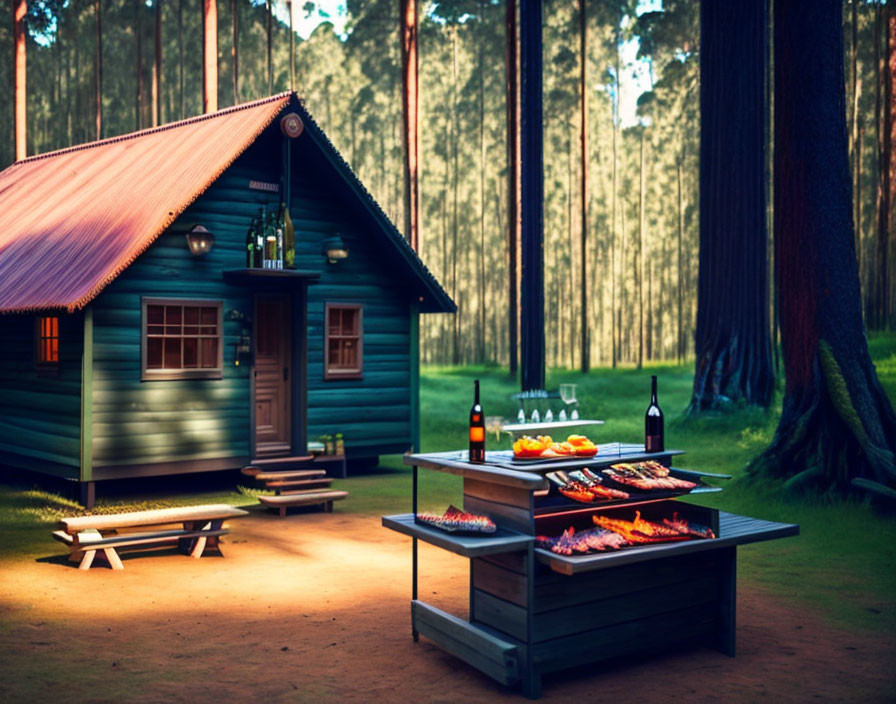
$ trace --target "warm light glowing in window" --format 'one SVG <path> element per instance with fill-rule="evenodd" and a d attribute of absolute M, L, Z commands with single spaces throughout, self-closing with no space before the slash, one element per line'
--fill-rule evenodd
<path fill-rule="evenodd" d="M 58 364 L 59 360 L 59 317 L 39 317 L 37 329 L 37 360 L 38 364 Z"/>

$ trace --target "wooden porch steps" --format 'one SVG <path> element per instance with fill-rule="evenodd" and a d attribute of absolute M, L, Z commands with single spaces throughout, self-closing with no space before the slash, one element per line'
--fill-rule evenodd
<path fill-rule="evenodd" d="M 327 488 L 332 484 L 332 479 L 324 477 L 317 478 L 296 480 L 283 480 L 265 481 L 266 488 L 275 490 L 278 493 L 284 493 L 288 491 L 305 490 Z"/>
<path fill-rule="evenodd" d="M 248 468 L 244 468 L 243 473 L 249 473 L 245 471 L 254 468 L 259 472 L 275 470 L 295 470 L 310 466 L 314 458 L 309 454 L 304 456 L 297 456 L 266 458 L 254 458 Z"/>
<path fill-rule="evenodd" d="M 349 492 L 333 490 L 309 490 L 273 496 L 264 495 L 257 497 L 261 503 L 269 507 L 278 509 L 280 517 L 285 517 L 288 506 L 322 505 L 325 512 L 333 512 L 333 501 L 345 499 Z"/>

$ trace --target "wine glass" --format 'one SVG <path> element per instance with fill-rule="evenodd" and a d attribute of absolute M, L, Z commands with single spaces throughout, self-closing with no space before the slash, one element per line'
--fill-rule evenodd
<path fill-rule="evenodd" d="M 578 417 L 576 391 L 576 384 L 566 383 L 568 384 L 560 384 L 560 394 L 561 398 L 566 405 L 574 405 L 570 415 L 570 419 L 577 421 Z"/>

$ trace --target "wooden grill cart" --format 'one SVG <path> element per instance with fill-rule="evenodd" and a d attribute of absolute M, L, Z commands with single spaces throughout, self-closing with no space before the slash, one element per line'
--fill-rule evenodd
<path fill-rule="evenodd" d="M 583 504 L 548 494 L 549 485 L 543 474 L 568 463 L 531 464 L 518 469 L 506 453 L 488 453 L 486 464 L 469 464 L 462 452 L 405 455 L 405 463 L 413 467 L 413 513 L 382 517 L 382 525 L 412 537 L 412 634 L 415 641 L 422 634 L 462 660 L 507 686 L 518 686 L 530 699 L 541 696 L 541 674 L 627 655 L 641 655 L 691 645 L 708 645 L 732 657 L 735 649 L 736 545 L 799 534 L 799 526 L 753 519 L 669 499 L 645 498 L 632 492 L 632 499 L 604 504 Z M 591 515 L 599 511 L 630 520 L 636 509 L 648 520 L 671 516 L 673 510 L 690 521 L 712 527 L 717 538 L 632 547 L 614 552 L 565 557 L 535 546 L 535 535 L 556 536 L 571 525 L 577 530 L 592 526 Z M 497 533 L 480 536 L 457 536 L 416 523 L 418 467 L 449 473 L 463 477 L 463 510 L 491 517 L 498 526 Z M 417 547 L 418 539 L 471 559 L 469 620 L 460 619 L 418 599 Z M 621 446 L 620 453 L 577 462 L 572 466 L 598 468 L 616 463 L 654 459 L 668 465 L 677 451 L 646 455 L 640 446 Z M 721 475 L 675 470 L 672 474 L 687 479 Z"/>

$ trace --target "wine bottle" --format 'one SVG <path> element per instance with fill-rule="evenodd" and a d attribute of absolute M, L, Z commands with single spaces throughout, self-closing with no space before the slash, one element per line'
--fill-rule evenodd
<path fill-rule="evenodd" d="M 253 218 L 248 229 L 246 239 L 246 268 L 253 268 L 255 265 L 255 256 L 256 236 L 255 232 L 256 224 L 256 220 Z"/>
<path fill-rule="evenodd" d="M 274 261 L 276 257 L 276 233 L 274 225 L 274 218 L 275 216 L 273 212 L 266 212 L 265 216 L 264 231 L 264 269 L 275 269 Z"/>
<path fill-rule="evenodd" d="M 293 269 L 295 266 L 295 240 L 294 227 L 289 213 L 289 209 L 284 206 L 284 264 L 285 268 Z"/>
<path fill-rule="evenodd" d="M 276 227 L 277 249 L 275 259 L 275 269 L 283 269 L 284 253 L 284 218 L 285 204 L 281 203 L 277 214 L 275 226 Z"/>
<path fill-rule="evenodd" d="M 258 215 L 256 219 L 255 235 L 256 239 L 255 248 L 255 268 L 264 268 L 264 246 L 265 242 L 264 233 L 264 229 L 265 217 L 263 208 L 259 208 Z"/>
<path fill-rule="evenodd" d="M 485 461 L 485 426 L 483 410 L 480 404 L 479 391 L 479 379 L 474 381 L 474 403 L 470 412 L 469 435 L 469 461 L 475 463 L 481 463 Z"/>
<path fill-rule="evenodd" d="M 651 397 L 650 404 L 645 415 L 645 451 L 651 453 L 660 452 L 664 451 L 664 421 L 662 412 L 658 404 L 657 397 L 657 378 L 654 374 L 651 378 Z"/>

